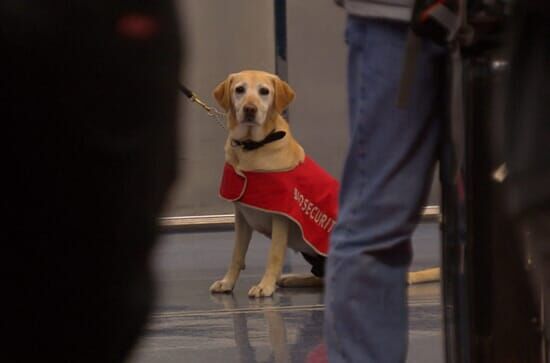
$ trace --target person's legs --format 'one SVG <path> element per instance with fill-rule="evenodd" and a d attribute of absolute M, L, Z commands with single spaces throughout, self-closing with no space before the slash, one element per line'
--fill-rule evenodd
<path fill-rule="evenodd" d="M 325 332 L 330 362 L 405 362 L 407 346 L 406 275 L 412 256 L 410 240 L 430 188 L 439 140 L 438 100 L 440 95 L 442 50 L 426 42 L 419 51 L 417 61 L 418 65 L 407 108 L 401 109 L 396 106 L 399 82 L 407 29 L 407 25 L 377 20 L 350 18 L 348 22 L 347 37 L 349 48 L 350 145 L 342 179 L 339 219 L 332 236 L 330 253 L 327 262 Z"/>
<path fill-rule="evenodd" d="M 362 254 L 347 258 L 329 257 L 325 315 L 325 336 L 330 363 L 349 362 L 404 363 L 406 355 L 407 329 L 406 276 L 411 257 L 410 244 L 402 244 L 376 253 Z"/>

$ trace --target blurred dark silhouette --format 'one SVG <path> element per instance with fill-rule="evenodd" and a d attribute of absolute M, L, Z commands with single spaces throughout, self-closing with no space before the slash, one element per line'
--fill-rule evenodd
<path fill-rule="evenodd" d="M 465 123 L 453 129 L 463 133 L 454 140 L 462 140 L 463 155 L 448 155 L 442 163 L 443 177 L 443 255 L 447 362 L 548 362 L 548 301 L 550 286 L 550 156 L 550 128 L 548 107 L 550 74 L 550 2 L 537 0 L 487 2 L 482 0 L 469 2 L 474 11 L 468 19 L 475 29 L 475 43 L 463 51 L 464 73 Z M 498 4 L 507 5 L 501 15 L 495 9 Z M 488 2 L 496 7 L 483 9 Z"/>
<path fill-rule="evenodd" d="M 180 41 L 172 1 L 106 1 L 86 0 L 74 2 L 5 0 L 0 3 L 1 57 L 1 110 L 5 150 L 3 207 L 7 219 L 2 238 L 7 249 L 2 254 L 3 299 L 2 322 L 5 337 L 1 356 L 4 362 L 122 362 L 142 330 L 152 303 L 153 289 L 149 262 L 156 235 L 156 219 L 168 188 L 175 175 L 175 118 Z"/>
<path fill-rule="evenodd" d="M 513 229 L 513 239 L 520 247 L 524 267 L 530 278 L 536 312 L 530 321 L 539 338 L 541 330 L 545 335 L 546 343 L 541 342 L 547 349 L 550 342 L 550 109 L 548 104 L 550 97 L 550 2 L 541 0 L 518 1 L 510 35 L 511 45 L 510 73 L 504 107 L 506 115 L 496 127 L 498 137 L 493 149 L 493 155 L 506 162 L 507 177 L 498 196 L 502 201 L 506 217 Z M 550 359 L 550 353 L 546 350 L 546 361 Z"/>

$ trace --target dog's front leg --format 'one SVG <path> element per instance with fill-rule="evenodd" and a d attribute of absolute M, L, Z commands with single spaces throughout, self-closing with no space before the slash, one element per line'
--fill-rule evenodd
<path fill-rule="evenodd" d="M 251 297 L 268 297 L 272 295 L 276 287 L 276 282 L 280 276 L 284 260 L 288 242 L 289 220 L 282 216 L 274 215 L 272 219 L 272 239 L 266 269 L 263 277 L 259 284 L 251 288 L 247 294 Z"/>
<path fill-rule="evenodd" d="M 231 263 L 226 274 L 222 279 L 215 282 L 211 285 L 210 292 L 215 293 L 227 293 L 232 291 L 241 271 L 245 266 L 245 258 L 252 234 L 252 229 L 247 222 L 239 210 L 235 207 L 235 241 Z"/>

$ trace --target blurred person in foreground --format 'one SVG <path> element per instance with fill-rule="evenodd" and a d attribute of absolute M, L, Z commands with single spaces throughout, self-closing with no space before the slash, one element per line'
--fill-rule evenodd
<path fill-rule="evenodd" d="M 348 45 L 348 87 L 350 143 L 342 177 L 339 219 L 331 238 L 331 247 L 327 262 L 325 328 L 325 336 L 330 362 L 393 363 L 406 361 L 408 334 L 407 295 L 407 274 L 412 258 L 411 236 L 418 223 L 430 189 L 440 141 L 442 88 L 444 81 L 444 49 L 425 39 L 421 40 L 407 106 L 403 108 L 396 106 L 409 22 L 414 0 L 339 0 L 347 13 L 346 41 Z"/>
<path fill-rule="evenodd" d="M 8 0 L 0 3 L 0 18 L 3 55 L 0 61 L 2 76 L 1 88 L 3 135 L 7 149 L 4 167 L 4 215 L 8 215 L 4 236 L 3 273 L 6 283 L 3 289 L 4 316 L 1 320 L 5 335 L 1 357 L 8 362 L 121 362 L 126 358 L 143 328 L 152 303 L 153 287 L 149 263 L 157 232 L 156 219 L 168 188 L 174 177 L 176 86 L 180 56 L 175 10 L 171 1 L 79 1 L 70 5 L 66 2 Z"/>

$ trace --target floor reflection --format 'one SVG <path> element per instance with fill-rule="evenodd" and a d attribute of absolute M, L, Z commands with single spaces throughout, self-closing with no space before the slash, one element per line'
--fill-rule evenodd
<path fill-rule="evenodd" d="M 212 295 L 212 299 L 226 310 L 233 311 L 232 316 L 235 344 L 237 350 L 238 362 L 242 363 L 255 362 L 277 363 L 290 362 L 312 362 L 311 357 L 317 355 L 311 354 L 322 348 L 322 327 L 323 315 L 321 301 L 317 304 L 302 306 L 293 305 L 292 297 L 296 295 L 296 292 L 282 291 L 274 298 L 256 300 L 250 299 L 244 310 L 239 304 L 236 298 L 231 294 Z M 271 351 L 268 357 L 260 359 L 251 341 L 248 321 L 252 319 L 260 319 L 259 314 L 264 322 Z M 315 362 L 322 362 L 316 358 Z M 317 293 L 319 300 L 321 295 Z"/>
<path fill-rule="evenodd" d="M 230 294 L 210 295 L 209 309 L 201 310 L 160 312 L 154 314 L 147 329 L 145 338 L 137 351 L 135 362 L 168 362 L 183 361 L 183 357 L 192 357 L 191 362 L 209 362 L 268 363 L 298 362 L 319 363 L 326 362 L 322 340 L 322 327 L 323 317 L 322 294 L 320 290 L 299 291 L 279 291 L 274 298 L 241 300 Z M 296 300 L 303 300 L 304 295 L 315 296 L 316 304 L 295 304 Z"/>
<path fill-rule="evenodd" d="M 232 232 L 223 233 L 173 234 L 165 236 L 154 261 L 158 282 L 158 296 L 156 308 L 146 329 L 145 334 L 128 363 L 234 363 L 276 362 L 317 363 L 326 363 L 326 354 L 322 339 L 323 315 L 323 292 L 319 289 L 278 289 L 273 298 L 249 299 L 247 295 L 248 289 L 259 281 L 263 273 L 269 244 L 261 237 L 254 237 L 247 258 L 247 268 L 242 274 L 232 294 L 222 295 L 211 295 L 208 290 L 210 284 L 224 274 L 232 246 Z M 410 339 L 408 363 L 441 363 L 443 343 L 439 284 L 414 285 L 409 289 Z M 414 268 L 438 265 L 438 230 L 436 225 L 423 225 L 416 234 Z M 302 272 L 310 270 L 301 257 L 289 253 L 287 272 Z"/>

